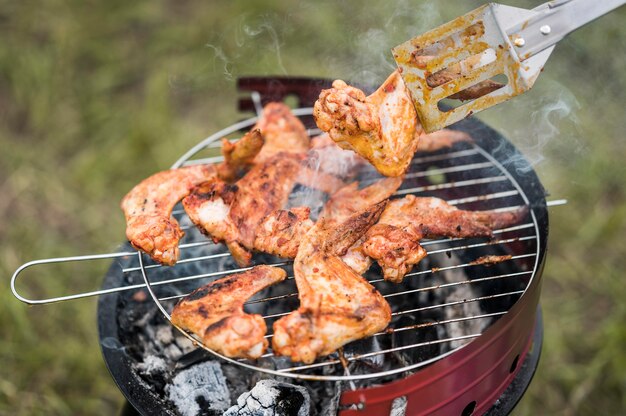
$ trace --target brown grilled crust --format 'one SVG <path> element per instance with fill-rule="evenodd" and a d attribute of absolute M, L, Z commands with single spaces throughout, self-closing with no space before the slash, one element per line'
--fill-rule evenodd
<path fill-rule="evenodd" d="M 378 223 L 367 232 L 365 242 L 363 246 L 365 253 L 377 261 L 383 269 L 385 279 L 398 282 L 427 254 L 418 242 L 424 238 L 447 237 L 453 238 L 492 237 L 494 229 L 506 227 L 521 222 L 528 212 L 528 207 L 521 207 L 513 211 L 506 212 L 486 211 L 470 211 L 460 210 L 440 199 L 428 197 L 419 198 L 411 195 L 391 201 L 382 215 Z"/>
<path fill-rule="evenodd" d="M 171 218 L 171 213 L 175 204 L 190 192 L 194 186 L 215 176 L 216 172 L 215 167 L 208 165 L 199 165 L 159 172 L 144 180 L 133 188 L 122 200 L 121 207 L 124 212 L 127 224 L 126 235 L 132 245 L 136 248 L 146 252 L 157 262 L 167 265 L 172 265 L 176 263 L 179 253 L 177 244 L 184 234 L 175 219 Z"/>
<path fill-rule="evenodd" d="M 222 153 L 224 157 L 224 163 L 218 165 L 218 176 L 223 180 L 227 182 L 231 182 L 240 178 L 246 171 L 252 167 L 255 158 L 261 150 L 265 142 L 263 136 L 259 128 L 254 128 L 244 135 L 239 141 L 232 143 L 226 139 L 222 139 Z"/>
<path fill-rule="evenodd" d="M 266 332 L 266 326 L 263 318 L 259 315 L 246 314 L 243 309 L 243 304 L 257 292 L 285 279 L 287 273 L 283 270 L 269 266 L 257 266 L 245 272 L 231 275 L 215 281 L 197 289 L 189 295 L 178 302 L 171 315 L 172 323 L 199 336 L 205 346 L 229 357 L 256 358 L 263 354 L 269 343 L 264 337 Z"/>
<path fill-rule="evenodd" d="M 362 212 L 358 212 L 339 225 L 327 228 L 324 221 L 319 221 L 307 234 L 300 246 L 294 265 L 294 272 L 300 300 L 300 308 L 274 323 L 273 349 L 275 354 L 288 356 L 294 361 L 311 363 L 318 357 L 332 353 L 345 344 L 354 340 L 365 337 L 385 328 L 391 319 L 390 307 L 380 293 L 361 276 L 357 274 L 341 260 L 337 253 L 348 247 L 363 235 L 364 231 L 376 221 L 386 202 L 386 200 Z"/>

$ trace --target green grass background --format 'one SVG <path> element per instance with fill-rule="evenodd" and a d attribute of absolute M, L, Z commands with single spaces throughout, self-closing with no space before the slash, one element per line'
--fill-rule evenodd
<path fill-rule="evenodd" d="M 123 195 L 139 180 L 170 165 L 183 152 L 211 132 L 237 121 L 235 79 L 241 75 L 306 75 L 379 82 L 393 69 L 389 48 L 480 5 L 479 1 L 299 2 L 282 1 L 232 2 L 151 1 L 49 1 L 41 2 L 0 2 L 0 304 L 0 413 L 16 415 L 116 414 L 123 400 L 99 356 L 94 299 L 30 308 L 11 297 L 9 277 L 20 264 L 37 258 L 107 252 L 115 249 L 124 237 L 124 221 L 118 205 Z M 516 415 L 552 414 L 622 414 L 626 408 L 626 238 L 626 187 L 625 90 L 626 8 L 577 32 L 558 47 L 532 92 L 479 115 L 509 138 L 530 158 L 553 198 L 568 198 L 568 205 L 551 209 L 551 236 L 542 294 L 545 322 L 545 342 L 541 363 L 533 383 L 516 410 Z M 47 296 L 98 287 L 106 263 L 77 267 L 41 268 L 29 274 L 28 294 Z M 539 2 L 512 1 L 516 6 L 531 7 Z"/>

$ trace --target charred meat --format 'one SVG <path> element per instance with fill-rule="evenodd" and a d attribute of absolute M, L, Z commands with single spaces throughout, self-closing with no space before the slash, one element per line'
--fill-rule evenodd
<path fill-rule="evenodd" d="M 171 322 L 178 326 L 197 335 L 202 341 L 205 346 L 228 357 L 237 357 L 254 359 L 260 357 L 266 350 L 268 342 L 265 336 L 267 329 L 264 319 L 259 315 L 246 314 L 243 309 L 244 303 L 256 293 L 272 285 L 285 279 L 287 273 L 282 269 L 269 266 L 257 266 L 247 271 L 229 276 L 210 283 L 196 290 L 178 302 L 171 315 Z"/>

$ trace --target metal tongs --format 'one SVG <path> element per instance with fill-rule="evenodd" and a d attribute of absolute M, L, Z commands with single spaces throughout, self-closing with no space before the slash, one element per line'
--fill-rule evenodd
<path fill-rule="evenodd" d="M 492 3 L 486 4 L 431 31 L 402 43 L 392 50 L 403 79 L 411 94 L 417 112 L 426 132 L 439 130 L 472 114 L 483 110 L 529 90 L 533 85 L 556 44 L 571 32 L 626 3 L 626 0 L 554 0 L 529 10 Z M 441 106 L 440 101 L 447 98 L 466 99 L 471 95 L 473 100 L 451 109 Z M 506 76 L 506 85 L 495 81 Z"/>

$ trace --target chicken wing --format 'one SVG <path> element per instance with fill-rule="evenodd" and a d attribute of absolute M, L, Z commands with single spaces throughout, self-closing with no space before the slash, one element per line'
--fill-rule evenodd
<path fill-rule="evenodd" d="M 215 166 L 203 165 L 196 165 L 157 173 L 144 180 L 133 188 L 122 200 L 121 207 L 124 212 L 127 224 L 126 233 L 127 238 L 134 247 L 147 253 L 157 262 L 167 265 L 174 265 L 179 257 L 178 243 L 184 234 L 176 220 L 170 216 L 175 204 L 189 193 L 194 186 L 215 177 L 217 173 Z"/>
<path fill-rule="evenodd" d="M 301 156 L 297 154 L 279 153 L 254 166 L 241 180 L 231 187 L 216 179 L 201 185 L 195 189 L 183 201 L 183 206 L 193 223 L 216 242 L 224 241 L 238 264 L 246 267 L 250 262 L 257 232 L 260 225 L 268 215 L 284 206 L 295 183 L 300 168 Z"/>
<path fill-rule="evenodd" d="M 301 241 L 314 223 L 309 219 L 310 211 L 309 207 L 298 207 L 288 210 L 277 210 L 268 215 L 261 223 L 257 229 L 254 244 L 254 249 L 284 258 L 295 258 Z"/>
<path fill-rule="evenodd" d="M 324 206 L 320 214 L 320 218 L 323 218 L 329 223 L 335 224 L 340 223 L 357 212 L 362 211 L 368 207 L 387 199 L 396 192 L 403 182 L 401 177 L 381 179 L 364 188 L 359 189 L 359 182 L 352 182 L 339 190 L 331 196 Z"/>
<path fill-rule="evenodd" d="M 255 163 L 260 163 L 265 161 L 272 156 L 282 152 L 304 154 L 309 150 L 310 144 L 310 140 L 305 128 L 301 121 L 294 115 L 286 104 L 278 102 L 273 102 L 266 105 L 260 118 L 253 129 L 259 129 L 263 136 L 265 143 L 255 159 Z"/>
<path fill-rule="evenodd" d="M 254 359 L 260 357 L 265 351 L 269 342 L 264 338 L 267 328 L 264 319 L 258 314 L 252 315 L 244 312 L 243 306 L 246 301 L 257 292 L 285 279 L 286 273 L 283 269 L 267 266 L 257 266 L 242 273 L 234 274 L 210 283 L 196 290 L 178 302 L 171 315 L 171 321 L 176 325 L 199 336 L 205 346 L 228 357 L 237 357 Z"/>
<path fill-rule="evenodd" d="M 223 180 L 227 182 L 232 182 L 238 179 L 248 170 L 252 167 L 254 160 L 264 145 L 265 141 L 261 132 L 258 128 L 253 128 L 237 142 L 233 143 L 226 139 L 222 139 L 222 153 L 224 157 L 224 163 L 218 164 L 218 176 Z"/>
<path fill-rule="evenodd" d="M 364 92 L 339 80 L 334 81 L 331 89 L 323 90 L 314 106 L 314 117 L 319 128 L 329 134 L 331 138 L 343 148 L 353 150 L 365 158 L 384 176 L 399 176 L 405 172 L 415 152 L 419 147 L 420 136 L 423 130 L 419 121 L 409 92 L 398 71 L 394 71 L 374 93 L 366 97 Z M 467 58 L 463 65 L 457 63 L 430 76 L 427 81 L 432 88 L 460 77 L 464 69 L 475 66 L 480 62 L 480 56 Z M 454 99 L 467 100 L 477 98 L 504 86 L 489 79 L 449 97 Z M 415 56 L 418 62 L 425 66 L 432 56 Z"/>
<path fill-rule="evenodd" d="M 310 151 L 311 143 L 305 127 L 300 120 L 293 114 L 288 106 L 280 102 L 273 102 L 266 105 L 260 118 L 251 131 L 260 130 L 264 143 L 259 153 L 254 159 L 254 163 L 262 163 L 279 153 L 299 154 L 304 159 L 297 179 L 297 183 L 328 193 L 332 193 L 346 184 L 331 170 L 327 172 L 326 168 L 331 166 L 324 161 L 324 166 L 316 166 L 316 151 Z M 337 160 L 334 156 L 330 164 L 334 165 Z M 329 152 L 324 156 L 330 156 Z"/>
<path fill-rule="evenodd" d="M 467 211 L 459 209 L 438 198 L 408 196 L 403 198 L 392 200 L 383 213 L 378 223 L 368 230 L 363 247 L 365 253 L 377 261 L 381 266 L 385 279 L 395 282 L 401 282 L 403 277 L 427 254 L 418 242 L 423 238 L 446 237 L 456 238 L 479 237 L 491 237 L 494 229 L 510 226 L 521 221 L 527 214 L 528 208 L 524 207 L 508 212 L 484 211 Z"/>
<path fill-rule="evenodd" d="M 341 80 L 334 81 L 331 89 L 323 90 L 314 106 L 314 117 L 319 128 L 324 131 L 342 148 L 353 150 L 366 159 L 381 173 L 386 176 L 400 176 L 405 172 L 417 148 L 419 135 L 422 131 L 409 93 L 398 71 L 394 71 L 377 91 L 366 97 L 362 90 L 349 86 Z"/>
<path fill-rule="evenodd" d="M 313 362 L 317 357 L 329 354 L 351 341 L 368 336 L 385 328 L 391 320 L 391 311 L 389 305 L 378 291 L 343 262 L 339 257 L 347 251 L 379 217 L 387 202 L 383 201 L 362 212 L 358 212 L 338 226 L 329 227 L 323 219 L 319 220 L 307 234 L 301 243 L 294 264 L 294 273 L 299 294 L 300 308 L 275 322 L 273 326 L 274 334 L 272 345 L 275 354 L 289 356 L 292 360 L 307 363 Z"/>

